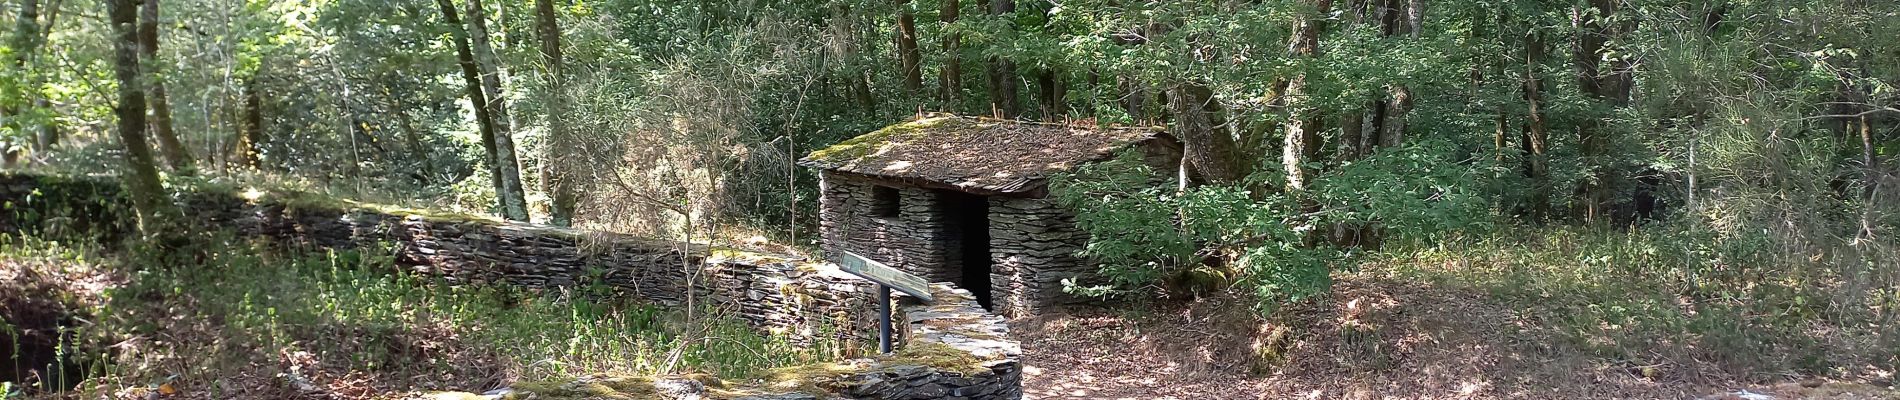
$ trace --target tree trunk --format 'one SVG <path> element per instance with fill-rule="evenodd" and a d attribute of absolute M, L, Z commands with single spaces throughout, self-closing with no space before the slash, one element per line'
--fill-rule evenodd
<path fill-rule="evenodd" d="M 1287 175 L 1287 189 L 1295 191 L 1306 189 L 1311 180 L 1311 172 L 1307 165 L 1315 159 L 1320 146 L 1319 132 L 1324 129 L 1322 122 L 1324 117 L 1317 115 L 1317 110 L 1304 103 L 1306 79 L 1302 76 L 1290 81 L 1286 94 L 1286 108 L 1293 114 L 1285 125 L 1282 159 L 1282 163 Z"/>
<path fill-rule="evenodd" d="M 960 18 L 961 7 L 959 0 L 943 0 L 940 12 L 940 20 L 948 31 L 942 40 L 942 45 L 946 58 L 943 64 L 940 79 L 939 96 L 945 110 L 956 110 L 962 86 L 961 75 L 961 59 L 960 36 L 951 26 Z"/>
<path fill-rule="evenodd" d="M 544 189 L 552 199 L 550 209 L 550 223 L 559 226 L 571 226 L 580 198 L 578 175 L 570 172 L 573 167 L 555 162 L 558 156 L 575 154 L 575 141 L 564 119 L 570 109 L 565 88 L 564 61 L 561 46 L 561 35 L 554 0 L 536 0 L 536 20 L 541 52 L 545 64 L 547 124 L 549 128 L 548 143 L 542 161 Z"/>
<path fill-rule="evenodd" d="M 1621 107 L 1628 104 L 1631 83 L 1630 68 L 1627 61 L 1613 61 L 1608 73 L 1603 72 L 1602 55 L 1609 40 L 1620 33 L 1618 27 L 1603 23 L 1617 12 L 1618 0 L 1589 0 L 1589 9 L 1573 9 L 1572 24 L 1578 31 L 1574 45 L 1573 59 L 1580 90 L 1585 96 L 1613 107 Z M 1595 179 L 1586 179 L 1581 191 L 1582 215 L 1585 221 L 1597 221 L 1607 210 L 1614 181 L 1619 178 L 1601 160 L 1608 155 L 1609 139 L 1601 118 L 1586 118 L 1578 127 L 1579 152 Z"/>
<path fill-rule="evenodd" d="M 145 98 L 140 86 L 139 45 L 137 27 L 137 7 L 133 0 L 111 0 L 108 4 L 108 12 L 115 38 L 114 74 L 119 83 L 116 113 L 119 120 L 118 135 L 124 150 L 124 158 L 127 170 L 122 177 L 138 217 L 140 230 L 147 234 L 160 232 L 170 212 L 159 178 L 155 161 L 145 135 Z"/>
<path fill-rule="evenodd" d="M 1148 118 L 1147 109 L 1150 102 L 1150 96 L 1146 86 L 1136 77 L 1128 74 L 1116 77 L 1121 96 L 1119 102 L 1124 112 L 1128 114 L 1130 119 L 1138 123 Z"/>
<path fill-rule="evenodd" d="M 1015 118 L 1021 114 L 1018 90 L 1016 85 L 1017 81 L 1014 63 L 1001 57 L 991 57 L 988 69 L 991 107 L 992 112 L 1003 118 Z M 992 16 L 1004 17 L 1015 11 L 1015 0 L 991 0 L 989 11 Z"/>
<path fill-rule="evenodd" d="M 897 43 L 898 53 L 904 78 L 903 84 L 905 90 L 914 93 L 920 92 L 922 87 L 921 52 L 919 48 L 914 14 L 911 9 L 912 0 L 896 0 L 898 11 L 897 29 L 898 27 Z"/>
<path fill-rule="evenodd" d="M 525 199 L 525 189 L 521 183 L 519 162 L 512 136 L 512 126 L 503 87 L 500 63 L 490 43 L 490 35 L 486 21 L 485 8 L 480 0 L 469 0 L 467 17 L 469 30 L 468 34 L 482 75 L 481 80 L 491 123 L 494 127 L 495 157 L 494 162 L 501 179 L 497 194 L 501 204 L 503 217 L 514 221 L 529 221 L 529 216 Z"/>
<path fill-rule="evenodd" d="M 1067 112 L 1063 99 L 1065 95 L 1065 89 L 1062 84 L 1059 73 L 1052 68 L 1044 68 L 1038 75 L 1039 98 L 1040 102 L 1039 106 L 1042 116 L 1042 121 L 1058 122 Z"/>
<path fill-rule="evenodd" d="M 878 106 L 875 96 L 869 83 L 870 72 L 861 66 L 858 49 L 859 32 L 856 26 L 856 17 L 848 4 L 839 2 L 832 5 L 831 36 L 837 44 L 833 50 L 835 58 L 842 61 L 844 68 L 842 72 L 846 79 L 850 96 L 866 114 L 876 114 Z"/>
<path fill-rule="evenodd" d="M 1522 145 L 1526 151 L 1527 174 L 1534 186 L 1530 200 L 1530 212 L 1535 220 L 1548 218 L 1549 204 L 1552 191 L 1548 168 L 1548 141 L 1549 135 L 1547 123 L 1543 108 L 1542 64 L 1547 50 L 1547 45 L 1540 32 L 1532 31 L 1526 35 L 1524 47 L 1525 61 L 1523 81 L 1523 93 L 1527 107 L 1527 121 Z"/>
<path fill-rule="evenodd" d="M 1403 143 L 1403 139 L 1407 130 L 1407 122 L 1406 117 L 1413 108 L 1413 94 L 1407 85 L 1398 84 L 1391 87 L 1388 94 L 1390 99 L 1384 103 L 1386 108 L 1383 117 L 1383 126 L 1379 135 L 1377 145 L 1382 148 L 1396 147 Z"/>
<path fill-rule="evenodd" d="M 526 220 L 525 204 L 521 203 L 519 176 L 513 155 L 512 142 L 505 153 L 500 149 L 503 132 L 499 130 L 493 110 L 487 97 L 482 76 L 470 44 L 470 32 L 464 28 L 450 0 L 436 0 L 445 20 L 450 26 L 450 32 L 457 51 L 458 61 L 465 82 L 465 89 L 474 107 L 478 126 L 482 136 L 492 181 L 497 191 L 498 205 L 505 217 L 512 220 Z M 471 25 L 480 18 L 471 15 Z M 512 184 L 507 178 L 513 175 Z"/>
<path fill-rule="evenodd" d="M 142 0 L 141 14 L 138 30 L 140 53 L 145 72 L 145 88 L 149 102 L 149 124 L 160 151 L 170 168 L 177 173 L 190 175 L 193 171 L 193 163 L 190 155 L 175 133 L 158 57 L 159 35 L 158 29 L 159 15 L 159 0 Z"/>
<path fill-rule="evenodd" d="M 432 175 L 435 170 L 431 157 L 421 138 L 420 134 L 415 128 L 411 116 L 406 112 L 397 112 L 400 126 L 403 131 L 403 137 L 408 151 L 420 164 L 419 169 L 414 175 L 418 183 L 424 186 L 432 184 Z"/>
<path fill-rule="evenodd" d="M 1185 163 L 1203 179 L 1211 183 L 1222 184 L 1240 183 L 1246 176 L 1249 163 L 1224 120 L 1224 110 L 1209 88 L 1198 83 L 1183 83 L 1176 86 L 1168 98 L 1169 107 L 1175 117 L 1174 131 L 1182 139 Z"/>
<path fill-rule="evenodd" d="M 1283 146 L 1282 162 L 1287 174 L 1287 189 L 1294 191 L 1305 190 L 1310 182 L 1310 171 L 1305 167 L 1317 155 L 1323 118 L 1311 106 L 1306 104 L 1306 80 L 1304 75 L 1292 77 L 1284 94 L 1285 108 L 1290 115 L 1285 127 Z M 1330 14 L 1332 0 L 1316 0 L 1315 4 L 1315 14 L 1300 21 L 1295 30 L 1295 36 L 1288 47 L 1290 56 L 1310 59 L 1317 56 L 1319 35 L 1324 29 L 1324 20 L 1320 17 Z"/>
<path fill-rule="evenodd" d="M 1395 147 L 1402 144 L 1407 128 L 1407 116 L 1414 106 L 1413 93 L 1406 84 L 1392 84 L 1388 89 L 1388 98 L 1381 103 L 1384 108 L 1380 116 L 1381 124 L 1378 128 L 1376 146 L 1383 148 Z M 1422 0 L 1409 0 L 1404 2 L 1405 8 L 1402 12 L 1397 8 L 1402 0 L 1391 0 L 1383 12 L 1390 17 L 1383 20 L 1392 25 L 1383 28 L 1388 36 L 1407 36 L 1414 40 L 1419 39 L 1422 20 Z"/>
<path fill-rule="evenodd" d="M 259 169 L 260 165 L 262 144 L 266 138 L 263 123 L 261 93 L 257 81 L 257 77 L 254 75 L 243 79 L 243 105 L 238 144 L 237 149 L 240 153 L 239 160 L 242 167 L 254 170 Z"/>
<path fill-rule="evenodd" d="M 1340 129 L 1338 160 L 1356 160 L 1364 157 L 1367 148 L 1363 143 L 1367 140 L 1364 130 L 1364 125 L 1366 114 L 1362 111 L 1345 112 L 1339 119 Z"/>
<path fill-rule="evenodd" d="M 61 134 L 59 125 L 54 121 L 47 121 L 38 127 L 36 134 L 36 148 L 43 150 L 50 149 L 57 144 L 60 138 Z M 38 98 L 34 100 L 36 108 L 49 110 L 53 107 L 50 101 L 44 98 Z"/>
<path fill-rule="evenodd" d="M 36 51 L 40 40 L 38 24 L 38 0 L 23 0 L 16 18 L 16 26 L 10 42 L 14 56 L 12 61 L 16 71 L 26 71 L 29 60 Z M 26 112 L 25 107 L 16 108 L 8 106 L 0 108 L 0 121 L 17 131 L 24 131 L 26 127 L 18 121 Z M 8 168 L 14 165 L 19 156 L 15 146 L 10 143 L 1 143 L 5 148 L 4 163 Z M 24 96 L 36 98 L 36 90 L 22 90 Z"/>

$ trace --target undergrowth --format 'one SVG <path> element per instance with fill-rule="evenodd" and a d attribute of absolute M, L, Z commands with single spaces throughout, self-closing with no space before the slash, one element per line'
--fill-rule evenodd
<path fill-rule="evenodd" d="M 1391 249 L 1373 256 L 1364 272 L 1387 275 L 1397 281 L 1480 292 L 1517 313 L 1523 333 L 1631 366 L 1666 366 L 1753 378 L 1820 375 L 1847 378 L 1883 379 L 1900 368 L 1900 272 L 1891 268 L 1900 257 L 1895 248 L 1865 242 L 1854 246 L 1793 248 L 1777 238 L 1760 235 L 1718 235 L 1705 230 L 1668 224 L 1627 229 L 1516 227 L 1474 238 Z"/>
<path fill-rule="evenodd" d="M 826 347 L 799 348 L 708 311 L 689 319 L 685 313 L 605 296 L 604 287 L 536 290 L 478 284 L 450 285 L 422 275 L 402 273 L 389 249 L 335 250 L 285 247 L 218 234 L 195 238 L 193 248 L 160 250 L 138 243 L 121 253 L 105 253 L 96 246 L 8 236 L 0 244 L 0 256 L 8 260 L 42 260 L 68 274 L 110 274 L 114 283 L 95 293 L 83 322 L 62 328 L 77 331 L 89 354 L 71 359 L 86 364 L 90 378 L 67 393 L 89 398 L 134 396 L 164 388 L 207 398 L 372 397 L 411 390 L 487 390 L 519 380 L 557 379 L 592 373 L 649 374 L 700 372 L 731 378 L 747 377 L 774 367 L 818 361 Z"/>

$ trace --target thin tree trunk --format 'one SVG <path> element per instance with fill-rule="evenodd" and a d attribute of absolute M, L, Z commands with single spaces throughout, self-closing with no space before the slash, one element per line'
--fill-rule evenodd
<path fill-rule="evenodd" d="M 1868 181 L 1870 188 L 1876 175 L 1875 171 L 1880 171 L 1880 166 L 1876 155 L 1877 153 L 1872 136 L 1872 131 L 1868 116 L 1863 114 L 1859 118 L 1858 131 L 1863 149 L 1863 165 L 1869 171 L 1867 174 Z"/>
<path fill-rule="evenodd" d="M 482 76 L 470 44 L 470 33 L 463 26 L 452 3 L 448 0 L 436 0 L 445 20 L 450 26 L 450 32 L 457 50 L 458 62 L 465 82 L 465 89 L 474 107 L 478 126 L 481 132 L 491 175 L 491 180 L 497 190 L 498 204 L 506 218 L 513 220 L 526 220 L 525 206 L 519 208 L 522 212 L 516 213 L 518 202 L 512 198 L 520 189 L 517 170 L 513 184 L 506 183 L 509 173 L 504 171 L 504 165 L 514 167 L 512 147 L 508 149 L 504 163 L 503 152 L 499 150 L 500 135 L 492 108 L 484 105 L 490 104 L 485 92 Z"/>
<path fill-rule="evenodd" d="M 1038 75 L 1039 98 L 1040 102 L 1039 107 L 1044 121 L 1057 121 L 1066 115 L 1067 110 L 1064 106 L 1065 89 L 1063 85 L 1058 72 L 1052 68 L 1044 68 Z"/>
<path fill-rule="evenodd" d="M 571 226 L 580 198 L 578 175 L 569 172 L 572 166 L 555 163 L 557 157 L 574 153 L 575 140 L 563 118 L 568 114 L 569 107 L 565 85 L 564 62 L 561 46 L 561 35 L 554 0 L 536 0 L 536 18 L 541 53 L 545 64 L 547 123 L 549 128 L 548 143 L 542 161 L 544 189 L 552 199 L 550 210 L 550 223 L 559 226 Z"/>
<path fill-rule="evenodd" d="M 948 31 L 942 40 L 942 45 L 946 58 L 942 67 L 940 81 L 939 96 L 945 110 L 956 110 L 962 87 L 960 34 L 950 27 L 959 19 L 961 10 L 960 0 L 943 0 L 940 12 L 940 20 Z"/>
<path fill-rule="evenodd" d="M 150 125 L 154 138 L 169 167 L 175 172 L 182 174 L 191 174 L 193 170 L 192 158 L 175 133 L 158 57 L 159 35 L 159 0 L 142 0 L 141 15 L 138 30 L 140 53 L 145 72 L 145 81 L 144 90 L 148 92 Z"/>
<path fill-rule="evenodd" d="M 1586 96 L 1614 107 L 1621 107 L 1628 104 L 1631 84 L 1630 67 L 1627 61 L 1612 61 L 1609 73 L 1603 71 L 1602 56 L 1610 39 L 1620 33 L 1619 27 L 1605 24 L 1605 20 L 1617 13 L 1618 0 L 1589 0 L 1589 7 L 1593 12 L 1582 9 L 1573 9 L 1572 20 L 1574 27 L 1578 29 L 1573 56 L 1580 91 Z M 1579 150 L 1585 162 L 1596 175 L 1596 179 L 1586 179 L 1582 189 L 1583 217 L 1586 221 L 1598 221 L 1607 210 L 1614 181 L 1621 178 L 1601 163 L 1609 149 L 1609 139 L 1602 118 L 1586 118 L 1578 127 Z"/>
<path fill-rule="evenodd" d="M 1530 213 L 1537 219 L 1548 218 L 1552 187 L 1549 179 L 1548 164 L 1548 126 L 1543 108 L 1543 101 L 1542 65 L 1547 49 L 1547 45 L 1540 32 L 1531 31 L 1525 37 L 1525 65 L 1523 81 L 1523 93 L 1527 106 L 1527 124 L 1525 128 L 1523 145 L 1526 151 L 1527 172 L 1534 186 L 1530 200 L 1531 206 Z"/>
<path fill-rule="evenodd" d="M 525 199 L 525 189 L 521 182 L 518 158 L 513 140 L 509 114 L 503 90 L 499 61 L 491 45 L 482 0 L 469 0 L 467 17 L 468 35 L 481 75 L 480 81 L 493 130 L 495 152 L 493 161 L 500 180 L 496 190 L 503 217 L 514 221 L 527 221 L 529 216 Z"/>
<path fill-rule="evenodd" d="M 116 113 L 119 120 L 118 135 L 124 150 L 124 158 L 127 170 L 123 178 L 138 217 L 140 230 L 147 234 L 160 232 L 170 213 L 168 204 L 165 200 L 155 161 L 145 135 L 145 101 L 140 82 L 139 50 L 136 5 L 133 0 L 111 0 L 108 4 L 108 12 L 115 38 L 114 74 L 119 83 Z"/>
<path fill-rule="evenodd" d="M 39 56 L 39 47 L 50 39 L 52 33 L 56 26 L 61 9 L 62 0 L 51 0 L 45 10 L 45 22 L 36 35 L 31 47 L 20 47 L 22 52 L 32 59 Z M 53 119 L 41 122 L 36 135 L 36 147 L 43 150 L 52 148 L 59 142 L 61 134 L 59 123 L 57 119 Z M 51 100 L 33 93 L 35 108 L 57 113 Z M 44 79 L 35 75 L 32 82 L 36 85 Z"/>
<path fill-rule="evenodd" d="M 1138 122 L 1146 120 L 1148 116 L 1146 112 L 1150 97 L 1145 85 L 1140 82 L 1138 78 L 1128 75 L 1116 76 L 1117 83 L 1121 94 L 1119 103 L 1124 111 L 1129 115 L 1131 120 Z"/>
<path fill-rule="evenodd" d="M 23 0 L 16 18 L 16 26 L 10 42 L 14 55 L 12 62 L 16 71 L 26 71 L 31 56 L 37 51 L 39 40 L 38 14 L 39 0 Z M 25 108 L 0 107 L 0 121 L 17 131 L 24 130 L 25 126 L 19 122 L 21 116 L 26 114 Z M 12 143 L 0 143 L 5 146 L 4 164 L 10 168 L 16 163 L 19 155 Z M 35 90 L 23 90 L 24 96 L 35 97 Z"/>
<path fill-rule="evenodd" d="M 1015 118 L 1021 114 L 1021 108 L 1017 86 L 1016 69 L 1014 63 L 1001 57 L 991 57 L 989 64 L 989 80 L 991 108 L 994 113 L 1004 118 Z M 1015 0 L 991 0 L 989 11 L 991 15 L 1002 17 L 1015 12 Z"/>
<path fill-rule="evenodd" d="M 257 77 L 253 75 L 243 79 L 243 101 L 238 146 L 240 166 L 254 170 L 259 169 L 261 165 L 262 144 L 266 140 L 263 122 L 261 93 L 257 81 Z"/>
<path fill-rule="evenodd" d="M 914 14 L 911 10 L 911 4 L 913 0 L 896 0 L 898 11 L 897 30 L 898 28 L 897 44 L 900 66 L 904 75 L 904 90 L 915 93 L 922 91 L 921 52 L 919 48 Z"/>
<path fill-rule="evenodd" d="M 1306 166 L 1317 155 L 1323 118 L 1311 106 L 1306 104 L 1306 79 L 1304 75 L 1296 76 L 1289 82 L 1283 98 L 1291 115 L 1285 126 L 1282 161 L 1287 174 L 1287 189 L 1295 191 L 1306 189 L 1310 181 L 1310 172 Z M 1319 34 L 1324 30 L 1324 20 L 1320 17 L 1330 13 L 1332 0 L 1316 0 L 1315 4 L 1315 14 L 1300 21 L 1288 52 L 1290 56 L 1311 59 L 1318 55 Z"/>
<path fill-rule="evenodd" d="M 1861 231 L 1857 236 L 1864 238 L 1871 238 L 1875 233 L 1875 221 L 1879 220 L 1879 213 L 1882 209 L 1879 197 L 1881 193 L 1880 186 L 1885 176 L 1885 171 L 1882 167 L 1876 151 L 1868 115 L 1862 114 L 1858 119 L 1858 131 L 1863 147 L 1864 186 L 1863 194 L 1865 205 L 1861 206 L 1862 212 L 1860 217 Z"/>
<path fill-rule="evenodd" d="M 399 111 L 397 117 L 402 130 L 405 143 L 408 151 L 420 164 L 420 170 L 415 173 L 418 183 L 425 186 L 430 185 L 435 168 L 427 149 L 423 143 L 420 133 L 415 129 L 412 118 L 407 112 Z"/>
<path fill-rule="evenodd" d="M 870 72 L 860 67 L 858 48 L 859 32 L 856 26 L 856 18 L 848 4 L 840 2 L 833 5 L 832 31 L 831 35 L 837 44 L 833 51 L 836 58 L 840 60 L 845 67 L 843 73 L 846 78 L 850 95 L 866 114 L 875 114 L 877 110 L 876 98 L 869 84 Z"/>

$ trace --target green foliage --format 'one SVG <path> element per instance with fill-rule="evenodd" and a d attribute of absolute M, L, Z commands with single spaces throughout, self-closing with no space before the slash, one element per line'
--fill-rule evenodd
<path fill-rule="evenodd" d="M 1316 183 L 1311 193 L 1318 203 L 1328 205 L 1323 221 L 1350 224 L 1376 224 L 1387 232 L 1386 240 L 1429 241 L 1447 234 L 1488 230 L 1495 219 L 1489 207 L 1493 202 L 1490 179 L 1484 172 L 1498 168 L 1485 158 L 1458 159 L 1456 143 L 1440 139 L 1424 139 L 1408 143 L 1403 147 L 1375 153 L 1367 158 L 1332 167 L 1330 172 Z"/>
<path fill-rule="evenodd" d="M 1484 231 L 1493 219 L 1482 180 L 1464 160 L 1451 160 L 1454 147 L 1446 141 L 1425 140 L 1335 168 L 1315 185 L 1308 200 L 1282 194 L 1257 195 L 1245 189 L 1225 186 L 1195 186 L 1182 191 L 1157 179 L 1167 175 L 1144 163 L 1137 152 L 1125 152 L 1110 161 L 1087 165 L 1052 179 L 1051 194 L 1059 203 L 1077 212 L 1077 225 L 1091 237 L 1082 255 L 1099 264 L 1106 282 L 1094 286 L 1071 280 L 1069 290 L 1099 297 L 1166 286 L 1179 279 L 1206 279 L 1208 267 L 1231 272 L 1212 274 L 1252 292 L 1265 310 L 1327 291 L 1331 284 L 1330 272 L 1351 253 L 1319 239 L 1342 227 L 1377 226 L 1391 240 L 1422 242 L 1473 230 Z M 1329 206 L 1310 210 L 1301 204 L 1304 200 Z"/>
<path fill-rule="evenodd" d="M 1154 181 L 1159 174 L 1135 152 L 1124 152 L 1113 160 L 1090 165 L 1052 179 L 1051 194 L 1058 203 L 1077 212 L 1076 224 L 1092 238 L 1081 255 L 1099 264 L 1106 283 L 1090 285 L 1080 281 L 1066 281 L 1071 292 L 1102 296 L 1149 291 L 1197 267 L 1204 259 L 1230 257 L 1242 283 L 1256 291 L 1267 308 L 1280 301 L 1294 301 L 1324 291 L 1330 283 L 1329 271 L 1334 254 L 1330 249 L 1301 247 L 1302 237 L 1311 226 L 1301 226 L 1304 216 L 1294 201 L 1279 196 L 1256 199 L 1248 191 L 1232 187 L 1200 186 L 1182 192 Z"/>

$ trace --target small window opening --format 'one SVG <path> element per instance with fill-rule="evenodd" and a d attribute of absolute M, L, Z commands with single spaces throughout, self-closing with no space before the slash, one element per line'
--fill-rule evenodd
<path fill-rule="evenodd" d="M 872 201 L 872 212 L 874 216 L 889 218 L 898 216 L 900 207 L 900 195 L 898 189 L 892 187 L 882 186 L 873 186 Z"/>

